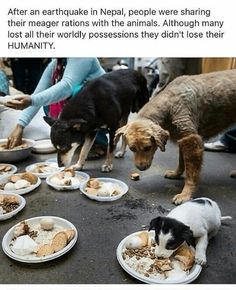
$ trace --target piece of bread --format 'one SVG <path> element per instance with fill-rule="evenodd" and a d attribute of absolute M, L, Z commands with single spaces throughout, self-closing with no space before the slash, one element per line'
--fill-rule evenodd
<path fill-rule="evenodd" d="M 131 174 L 130 175 L 130 179 L 136 181 L 140 179 L 140 175 L 137 173 L 133 173 Z"/>
<path fill-rule="evenodd" d="M 12 167 L 8 165 L 3 165 L 1 166 L 0 167 L 0 172 L 6 172 L 11 171 Z"/>
<path fill-rule="evenodd" d="M 19 204 L 20 202 L 18 197 L 11 195 L 5 195 L 4 198 L 4 202 L 10 204 Z"/>
<path fill-rule="evenodd" d="M 75 170 L 71 168 L 67 168 L 63 170 L 65 171 L 63 172 L 70 173 L 72 178 L 73 177 L 75 176 Z"/>
<path fill-rule="evenodd" d="M 182 269 L 186 271 L 192 268 L 195 262 L 195 255 L 194 250 L 187 245 L 188 244 L 182 244 L 184 245 L 180 246 L 174 254 L 174 258 L 179 261 L 181 262 Z"/>
<path fill-rule="evenodd" d="M 9 181 L 13 183 L 16 183 L 17 181 L 22 179 L 23 178 L 19 175 L 13 175 L 9 177 Z"/>
<path fill-rule="evenodd" d="M 141 232 L 138 236 L 141 238 L 143 246 L 147 246 L 149 242 L 149 236 L 148 232 L 142 231 L 144 232 Z"/>
<path fill-rule="evenodd" d="M 75 236 L 75 230 L 71 229 L 67 230 L 66 229 L 65 233 L 67 237 L 67 245 Z"/>
<path fill-rule="evenodd" d="M 1 194 L 0 197 L 0 204 L 3 204 L 4 200 L 5 196 L 4 198 L 4 195 Z"/>
<path fill-rule="evenodd" d="M 38 250 L 36 254 L 37 257 L 42 257 L 50 255 L 54 253 L 54 247 L 53 249 L 52 245 L 46 244 L 42 246 L 38 249 Z"/>
<path fill-rule="evenodd" d="M 36 184 L 38 180 L 38 177 L 35 175 L 29 172 L 26 172 L 21 175 L 21 179 L 27 180 L 28 181 L 32 184 Z"/>
<path fill-rule="evenodd" d="M 58 232 L 54 237 L 52 241 L 52 246 L 54 250 L 54 252 L 57 252 L 63 249 L 67 244 L 67 236 L 65 232 Z"/>
<path fill-rule="evenodd" d="M 171 260 L 169 259 L 158 259 L 160 260 L 156 260 L 154 263 L 154 266 L 158 271 L 163 272 L 172 270 L 173 268 L 171 264 Z"/>
<path fill-rule="evenodd" d="M 87 187 L 95 189 L 97 189 L 101 188 L 101 184 L 99 180 L 95 178 L 90 178 L 87 183 Z"/>

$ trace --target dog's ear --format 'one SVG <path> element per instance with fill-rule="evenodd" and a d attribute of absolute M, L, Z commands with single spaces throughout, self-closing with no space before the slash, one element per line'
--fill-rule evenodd
<path fill-rule="evenodd" d="M 186 226 L 183 231 L 182 234 L 183 239 L 187 242 L 188 245 L 196 246 L 194 245 L 195 243 L 195 238 L 194 240 L 192 229 L 191 231 L 190 227 Z"/>
<path fill-rule="evenodd" d="M 160 216 L 159 217 L 152 219 L 149 226 L 149 231 L 153 229 L 155 229 L 159 227 L 160 227 L 162 219 Z"/>
<path fill-rule="evenodd" d="M 128 125 L 126 125 L 122 127 L 117 130 L 115 134 L 114 141 L 115 146 L 118 142 L 120 138 L 120 136 L 124 136 L 124 138 L 127 131 Z"/>
<path fill-rule="evenodd" d="M 47 123 L 51 126 L 55 123 L 56 119 L 50 118 L 52 117 L 44 116 L 43 118 L 45 121 Z"/>
<path fill-rule="evenodd" d="M 78 131 L 82 130 L 81 129 L 81 126 L 87 124 L 87 121 L 81 118 L 77 119 L 73 119 L 68 122 L 69 127 L 74 129 Z"/>
<path fill-rule="evenodd" d="M 169 137 L 169 132 L 165 130 L 158 125 L 156 125 L 152 127 L 152 137 L 157 146 L 159 147 L 162 152 L 166 151 L 165 150 L 165 146 Z"/>

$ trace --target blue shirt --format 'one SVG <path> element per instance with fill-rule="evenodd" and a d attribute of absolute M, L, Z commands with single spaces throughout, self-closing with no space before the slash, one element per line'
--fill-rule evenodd
<path fill-rule="evenodd" d="M 31 97 L 32 99 L 32 106 L 22 111 L 22 112 L 19 118 L 18 123 L 24 127 L 27 126 L 42 106 L 46 106 L 57 102 L 65 99 L 73 95 L 74 89 L 79 86 L 84 85 L 87 81 L 100 76 L 104 74 L 105 72 L 101 66 L 97 58 L 67 58 L 67 62 L 65 70 L 62 78 L 59 82 L 54 85 L 52 83 L 52 75 L 55 70 L 57 62 L 54 58 L 49 64 L 45 70 L 34 92 Z"/>

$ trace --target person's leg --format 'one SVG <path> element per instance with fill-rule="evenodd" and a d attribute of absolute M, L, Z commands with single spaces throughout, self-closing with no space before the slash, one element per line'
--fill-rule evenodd
<path fill-rule="evenodd" d="M 214 142 L 210 143 L 205 143 L 204 146 L 205 150 L 212 151 L 225 151 L 233 153 L 236 153 L 236 127 L 233 128 L 227 131 L 222 135 L 220 139 Z M 236 178 L 236 170 L 232 170 L 229 175 L 233 178 Z"/>
<path fill-rule="evenodd" d="M 26 79 L 25 71 L 24 60 L 20 58 L 16 58 L 18 59 L 13 59 L 11 62 L 11 67 L 13 74 L 13 79 L 14 87 L 18 90 L 24 93 L 25 93 L 25 77 Z"/>
<path fill-rule="evenodd" d="M 100 145 L 98 146 L 105 148 L 106 150 L 108 143 L 108 139 L 106 135 L 107 131 L 106 129 L 100 129 L 97 134 L 95 141 L 95 145 Z"/>
<path fill-rule="evenodd" d="M 236 153 L 236 127 L 233 127 L 233 128 L 226 131 L 217 141 L 213 142 L 205 143 L 204 146 L 205 150 L 212 151 L 226 151 Z"/>
<path fill-rule="evenodd" d="M 230 152 L 236 153 L 236 127 L 233 128 L 225 132 L 220 139 L 221 142 L 227 147 L 227 151 Z"/>
<path fill-rule="evenodd" d="M 234 127 L 226 132 L 222 137 L 222 143 L 223 141 L 225 145 L 226 144 L 228 153 L 229 152 L 236 153 L 236 127 Z M 236 178 L 236 170 L 232 170 L 230 173 L 230 177 L 235 178 Z"/>
<path fill-rule="evenodd" d="M 95 141 L 88 155 L 87 160 L 90 160 L 97 159 L 106 155 L 107 151 L 108 141 L 108 139 L 106 135 L 107 131 L 106 129 L 100 129 L 97 134 Z"/>
<path fill-rule="evenodd" d="M 227 151 L 227 147 L 226 144 L 224 144 L 221 140 L 221 139 L 223 135 L 217 140 L 212 142 L 208 142 L 204 143 L 204 149 L 207 151 L 211 151 L 218 152 Z"/>
<path fill-rule="evenodd" d="M 34 91 L 40 79 L 43 72 L 43 60 L 40 58 L 30 58 L 25 61 L 25 63 L 27 71 L 26 83 L 25 92 L 27 94 L 32 94 Z"/>

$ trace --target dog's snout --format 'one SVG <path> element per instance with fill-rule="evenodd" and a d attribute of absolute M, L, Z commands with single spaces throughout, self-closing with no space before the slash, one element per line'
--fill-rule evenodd
<path fill-rule="evenodd" d="M 58 161 L 58 166 L 60 167 L 64 167 L 64 165 L 62 161 Z"/>
<path fill-rule="evenodd" d="M 57 162 L 59 167 L 64 167 L 65 165 L 62 160 L 62 159 L 60 155 L 58 155 L 57 158 Z"/>
<path fill-rule="evenodd" d="M 157 258 L 161 258 L 164 259 L 168 258 L 173 254 L 174 250 L 170 250 L 166 249 L 167 248 L 163 245 L 161 246 L 156 246 L 155 249 L 155 255 Z"/>
<path fill-rule="evenodd" d="M 138 163 L 140 164 L 136 164 L 136 167 L 141 171 L 143 171 L 149 168 L 149 165 L 145 163 Z"/>
<path fill-rule="evenodd" d="M 157 257 L 160 258 L 164 259 L 169 257 L 169 255 L 161 254 L 157 254 Z"/>

